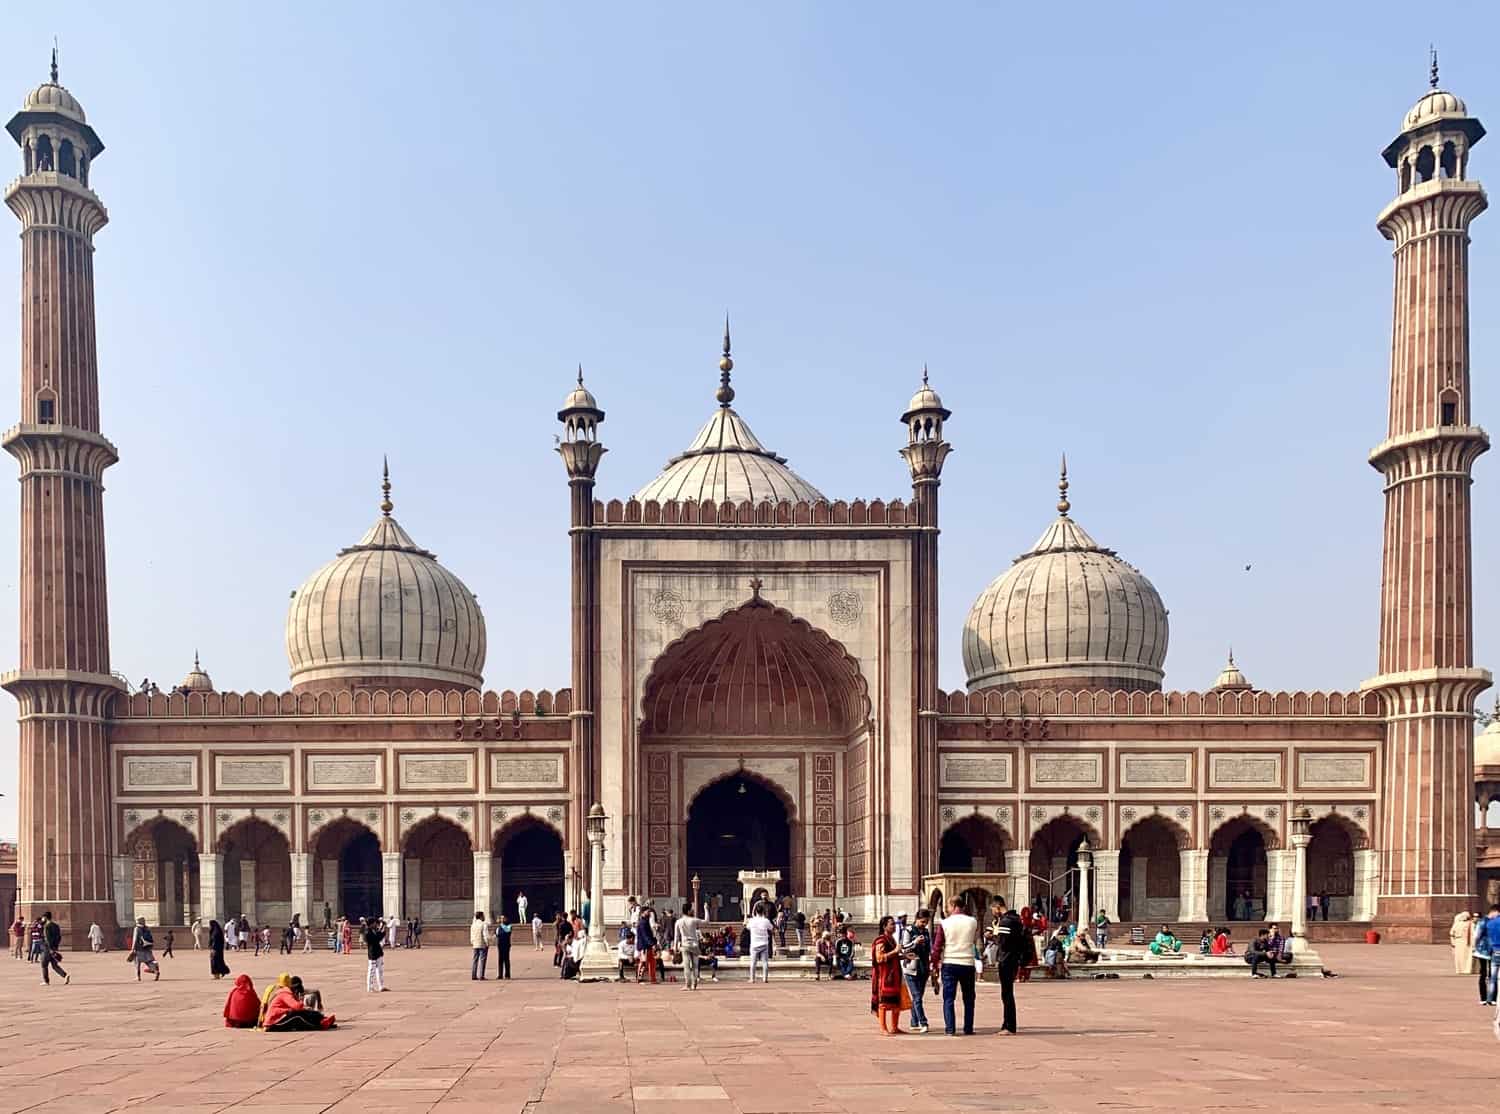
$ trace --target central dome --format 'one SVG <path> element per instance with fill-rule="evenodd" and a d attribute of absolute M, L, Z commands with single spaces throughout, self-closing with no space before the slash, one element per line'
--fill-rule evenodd
<path fill-rule="evenodd" d="M 479 688 L 486 651 L 485 625 L 476 599 L 462 581 L 438 562 L 434 554 L 419 547 L 392 516 L 388 477 L 383 484 L 382 514 L 360 540 L 312 575 L 293 595 L 286 626 L 286 643 L 294 691 L 347 688 L 425 689 L 438 688 Z"/>
<path fill-rule="evenodd" d="M 970 692 L 990 688 L 1159 690 L 1168 643 L 1167 612 L 1156 589 L 1143 574 L 1097 543 L 1070 516 L 1064 465 L 1058 516 L 1041 537 L 977 598 L 964 625 L 963 654 Z"/>

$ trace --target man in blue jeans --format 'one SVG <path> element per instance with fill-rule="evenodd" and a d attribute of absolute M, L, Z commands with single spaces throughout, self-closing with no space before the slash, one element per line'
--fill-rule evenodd
<path fill-rule="evenodd" d="M 950 900 L 950 914 L 939 923 L 933 947 L 933 963 L 939 967 L 942 991 L 945 1035 L 956 1035 L 956 999 L 961 993 L 964 1007 L 963 1035 L 972 1035 L 975 997 L 975 948 L 978 932 L 977 920 L 965 913 L 960 898 Z"/>
<path fill-rule="evenodd" d="M 1500 904 L 1495 904 L 1490 907 L 1487 918 L 1480 923 L 1476 937 L 1481 933 L 1485 934 L 1489 947 L 1491 957 L 1489 965 L 1488 998 L 1485 1004 L 1493 1005 L 1497 1004 L 1497 983 L 1500 983 Z"/>
<path fill-rule="evenodd" d="M 915 1033 L 926 1033 L 929 1029 L 924 1002 L 924 998 L 930 975 L 930 963 L 931 955 L 930 912 L 924 908 L 916 913 L 913 924 L 903 932 L 900 942 L 903 974 L 912 1001 L 910 1021 L 911 1030 Z"/>

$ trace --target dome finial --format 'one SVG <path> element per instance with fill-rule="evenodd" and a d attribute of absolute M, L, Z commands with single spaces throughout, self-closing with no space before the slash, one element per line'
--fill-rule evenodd
<path fill-rule="evenodd" d="M 922 376 L 922 382 L 924 387 L 929 386 L 929 376 L 927 363 L 924 361 Z"/>
<path fill-rule="evenodd" d="M 733 362 L 731 354 L 731 346 L 729 316 L 726 311 L 722 355 L 719 365 L 721 372 L 721 381 L 715 396 L 721 407 L 728 408 L 736 395 L 730 383 L 730 374 L 733 368 Z"/>
<path fill-rule="evenodd" d="M 383 476 L 381 488 L 383 497 L 380 506 L 383 515 L 389 517 L 393 509 L 393 504 L 390 497 L 391 485 L 389 478 L 388 456 L 383 456 Z"/>
<path fill-rule="evenodd" d="M 1430 88 L 1437 89 L 1439 82 L 1439 74 L 1438 53 L 1434 45 L 1430 44 L 1429 48 L 1430 60 L 1429 83 Z"/>
<path fill-rule="evenodd" d="M 200 658 L 198 649 L 195 648 L 194 657 L 194 672 L 201 672 Z"/>
<path fill-rule="evenodd" d="M 1057 507 L 1059 514 L 1066 517 L 1070 510 L 1070 503 L 1067 497 L 1069 486 L 1067 475 L 1066 453 L 1062 457 L 1060 478 L 1058 486 L 1059 494 L 1059 500 Z"/>
<path fill-rule="evenodd" d="M 52 85 L 59 85 L 58 50 L 57 39 L 54 35 L 54 43 L 51 55 L 50 78 Z"/>
<path fill-rule="evenodd" d="M 580 361 L 577 370 L 577 384 L 581 389 L 583 386 L 583 373 Z"/>

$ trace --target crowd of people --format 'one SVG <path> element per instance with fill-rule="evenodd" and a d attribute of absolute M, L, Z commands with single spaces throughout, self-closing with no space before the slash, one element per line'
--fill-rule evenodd
<path fill-rule="evenodd" d="M 292 1032 L 337 1029 L 336 1015 L 323 1011 L 322 997 L 319 991 L 306 989 L 300 977 L 283 973 L 258 997 L 251 977 L 243 973 L 236 977 L 235 985 L 228 995 L 223 1012 L 225 1026 L 232 1028 L 261 1029 L 267 1032 Z"/>

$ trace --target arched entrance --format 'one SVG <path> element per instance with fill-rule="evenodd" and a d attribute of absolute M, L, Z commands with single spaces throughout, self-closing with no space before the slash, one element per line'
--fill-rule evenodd
<path fill-rule="evenodd" d="M 939 855 L 938 873 L 1005 873 L 1005 854 L 1010 842 L 1006 832 L 994 821 L 979 815 L 971 815 L 956 822 L 943 833 Z"/>
<path fill-rule="evenodd" d="M 1242 816 L 1231 820 L 1215 831 L 1210 846 L 1210 918 L 1234 921 L 1261 921 L 1267 916 L 1268 872 L 1267 852 L 1275 841 L 1265 828 L 1254 820 Z M 1216 877 L 1221 871 L 1223 881 L 1220 885 Z"/>
<path fill-rule="evenodd" d="M 1329 815 L 1315 822 L 1310 829 L 1311 838 L 1307 850 L 1307 894 L 1320 896 L 1319 918 L 1323 920 L 1350 920 L 1354 913 L 1355 850 L 1364 847 L 1365 840 L 1363 832 L 1350 822 L 1335 815 Z"/>
<path fill-rule="evenodd" d="M 354 920 L 378 915 L 383 909 L 381 844 L 374 832 L 355 821 L 342 817 L 322 830 L 314 843 L 314 892 L 321 895 L 335 917 L 342 915 Z"/>
<path fill-rule="evenodd" d="M 150 925 L 186 925 L 197 915 L 200 900 L 198 855 L 195 838 L 180 823 L 159 817 L 136 829 L 127 840 L 126 853 L 132 860 L 132 884 L 133 916 L 144 916 Z"/>
<path fill-rule="evenodd" d="M 219 838 L 218 849 L 222 857 L 223 894 L 226 914 L 243 916 L 254 926 L 270 925 L 281 926 L 289 923 L 292 911 L 290 846 L 285 835 L 267 822 L 256 817 L 249 817 L 234 824 Z"/>
<path fill-rule="evenodd" d="M 1072 909 L 1077 891 L 1077 856 L 1079 848 L 1087 838 L 1095 848 L 1102 845 L 1099 836 L 1077 817 L 1065 814 L 1053 818 L 1034 833 L 1030 842 L 1029 869 L 1031 877 L 1024 891 L 1031 901 L 1041 897 L 1050 906 L 1054 899 L 1063 898 Z"/>
<path fill-rule="evenodd" d="M 686 866 L 688 878 L 700 877 L 702 899 L 708 903 L 716 894 L 722 897 L 718 920 L 739 919 L 747 914 L 741 907 L 742 889 L 737 877 L 740 870 L 781 871 L 776 898 L 792 892 L 791 826 L 788 806 L 779 794 L 755 776 L 743 773 L 717 780 L 699 792 L 689 810 L 686 832 Z"/>
<path fill-rule="evenodd" d="M 430 816 L 407 833 L 403 854 L 405 909 L 401 911 L 403 918 L 420 915 L 423 921 L 431 925 L 466 924 L 474 918 L 474 864 L 471 841 L 467 833 L 451 820 L 441 816 Z"/>
<path fill-rule="evenodd" d="M 1180 897 L 1181 849 L 1187 841 L 1183 830 L 1158 814 L 1141 820 L 1130 828 L 1122 838 L 1119 865 L 1119 920 L 1126 921 L 1168 922 L 1177 920 L 1181 910 Z"/>
<path fill-rule="evenodd" d="M 565 907 L 565 866 L 562 840 L 556 830 L 534 817 L 528 816 L 517 820 L 495 835 L 491 845 L 498 849 L 498 868 L 493 875 L 498 896 L 497 908 L 514 921 L 518 918 L 517 896 L 524 891 L 528 901 L 528 918 L 537 913 L 548 923 Z"/>

